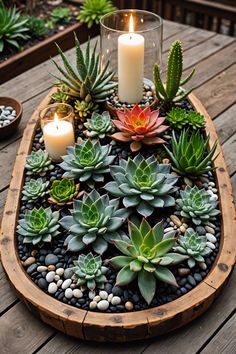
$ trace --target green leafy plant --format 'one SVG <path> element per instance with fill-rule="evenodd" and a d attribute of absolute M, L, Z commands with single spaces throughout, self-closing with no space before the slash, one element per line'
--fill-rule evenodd
<path fill-rule="evenodd" d="M 100 60 L 99 54 L 96 54 L 97 43 L 92 51 L 91 49 L 89 40 L 84 54 L 82 51 L 79 42 L 75 34 L 76 58 L 76 67 L 74 69 L 62 51 L 59 46 L 57 46 L 59 54 L 63 62 L 64 68 L 58 65 L 55 60 L 52 59 L 54 64 L 62 75 L 62 78 L 54 77 L 65 85 L 70 90 L 67 94 L 74 99 L 78 100 L 76 108 L 77 113 L 82 112 L 89 106 L 89 112 L 97 109 L 97 103 L 105 101 L 103 100 L 112 94 L 114 88 L 117 84 L 112 80 L 114 73 L 109 70 L 109 65 L 108 61 L 102 70 L 100 67 Z M 84 116 L 83 112 L 81 116 Z"/>
<path fill-rule="evenodd" d="M 54 86 L 57 86 L 57 91 L 52 94 L 51 97 L 55 102 L 61 103 L 65 103 L 69 102 L 70 98 L 68 94 L 69 92 L 69 88 L 68 90 L 67 86 L 62 83 L 59 82 L 59 83 Z"/>
<path fill-rule="evenodd" d="M 189 112 L 188 113 L 188 117 L 187 115 L 188 120 L 188 124 L 194 129 L 199 129 L 204 127 L 205 125 L 205 123 L 204 116 L 199 113 L 200 112 L 191 111 Z"/>
<path fill-rule="evenodd" d="M 204 257 L 208 255 L 212 252 L 212 249 L 207 246 L 207 240 L 206 236 L 199 236 L 192 228 L 188 228 L 185 233 L 183 237 L 181 234 L 177 241 L 178 245 L 173 249 L 177 252 L 184 255 L 188 255 L 190 257 L 187 261 L 189 267 L 192 268 L 197 264 L 195 263 L 199 264 L 204 270 L 206 267 Z"/>
<path fill-rule="evenodd" d="M 115 156 L 109 154 L 111 150 L 111 146 L 107 145 L 102 146 L 98 141 L 85 140 L 78 144 L 73 147 L 68 147 L 67 150 L 68 154 L 62 157 L 64 161 L 59 166 L 66 171 L 62 177 L 74 178 L 78 178 L 82 182 L 92 179 L 97 182 L 104 182 L 104 174 L 109 173 L 109 165 L 115 160 Z"/>
<path fill-rule="evenodd" d="M 115 180 L 107 183 L 104 188 L 113 195 L 119 197 L 123 197 L 123 203 L 126 208 L 132 207 L 136 207 L 138 213 L 146 217 L 150 216 L 153 212 L 155 208 L 169 207 L 175 205 L 175 200 L 170 194 L 176 191 L 177 188 L 173 186 L 177 181 L 177 177 L 170 174 L 170 165 L 164 164 L 159 164 L 156 158 L 152 156 L 145 160 L 142 155 L 138 154 L 133 160 L 129 159 L 128 161 L 121 159 L 119 165 L 110 167 L 112 177 Z"/>
<path fill-rule="evenodd" d="M 59 218 L 59 211 L 53 212 L 50 207 L 45 209 L 41 207 L 39 209 L 35 208 L 32 210 L 27 210 L 24 216 L 24 218 L 19 220 L 19 224 L 17 227 L 17 232 L 24 237 L 23 243 L 31 243 L 34 245 L 38 244 L 41 248 L 44 242 L 51 242 L 53 237 L 57 236 L 59 233 L 58 229 L 60 226 L 58 222 Z"/>
<path fill-rule="evenodd" d="M 159 65 L 157 64 L 154 65 L 154 79 L 155 93 L 158 99 L 168 105 L 182 101 L 188 96 L 192 89 L 185 92 L 181 87 L 185 85 L 192 77 L 194 73 L 195 69 L 193 69 L 191 73 L 187 76 L 187 78 L 181 81 L 183 68 L 183 51 L 181 42 L 178 40 L 171 44 L 172 45 L 169 52 L 167 68 L 166 82 L 164 84 L 161 78 L 160 69 Z"/>
<path fill-rule="evenodd" d="M 74 206 L 70 216 L 63 217 L 60 221 L 61 225 L 70 233 L 65 242 L 65 243 L 70 251 L 79 251 L 83 249 L 88 245 L 92 244 L 93 250 L 97 253 L 102 254 L 107 250 L 108 242 L 110 242 L 116 238 L 121 237 L 117 231 L 121 226 L 129 215 L 129 211 L 125 209 L 119 209 L 119 200 L 116 199 L 110 200 L 108 195 L 101 195 L 96 191 L 94 190 L 88 194 L 84 194 L 82 201 L 78 200 L 74 200 Z"/>
<path fill-rule="evenodd" d="M 75 266 L 72 269 L 74 273 L 73 278 L 77 280 L 77 285 L 85 285 L 88 289 L 93 290 L 96 288 L 104 289 L 104 284 L 107 280 L 105 275 L 108 271 L 108 267 L 102 266 L 102 260 L 100 256 L 94 256 L 91 252 L 86 255 L 80 255 L 77 261 L 73 261 Z"/>
<path fill-rule="evenodd" d="M 67 204 L 71 204 L 75 198 L 77 198 L 83 194 L 83 193 L 79 192 L 80 185 L 79 184 L 75 184 L 73 180 L 66 178 L 61 179 L 63 180 L 54 180 L 52 184 L 52 186 L 49 192 L 50 195 L 49 202 L 52 203 L 56 204 L 60 206 Z"/>
<path fill-rule="evenodd" d="M 178 140 L 173 130 L 171 144 L 172 152 L 165 145 L 164 147 L 168 154 L 174 165 L 173 170 L 182 175 L 198 176 L 208 172 L 208 171 L 212 170 L 211 162 L 215 160 L 218 155 L 213 158 L 217 145 L 216 141 L 211 150 L 207 154 L 207 147 L 210 139 L 210 135 L 203 137 L 199 131 L 194 131 L 190 134 L 188 129 L 183 131 L 182 130 Z"/>
<path fill-rule="evenodd" d="M 197 112 L 193 111 L 188 112 L 184 109 L 173 107 L 167 114 L 167 119 L 170 124 L 176 128 L 181 129 L 186 126 L 190 126 L 194 129 L 198 129 L 203 128 L 205 124 L 204 117 L 204 116 Z"/>
<path fill-rule="evenodd" d="M 23 193 L 22 201 L 26 200 L 30 203 L 37 201 L 40 197 L 44 197 L 46 194 L 49 183 L 48 181 L 44 182 L 43 182 L 42 178 L 38 178 L 37 180 L 32 179 L 31 178 L 29 182 L 26 182 L 25 186 L 23 188 L 22 195 Z"/>
<path fill-rule="evenodd" d="M 84 124 L 84 126 L 88 129 L 83 133 L 88 137 L 93 137 L 91 138 L 97 137 L 101 139 L 105 138 L 106 134 L 110 133 L 114 131 L 114 127 L 110 117 L 110 115 L 108 111 L 106 111 L 101 114 L 95 113 L 95 111 L 92 115 L 91 119 L 87 119 L 87 120 Z"/>
<path fill-rule="evenodd" d="M 27 156 L 26 160 L 25 167 L 27 170 L 27 175 L 29 175 L 38 174 L 43 176 L 46 172 L 51 170 L 55 167 L 51 164 L 51 160 L 47 152 L 40 149 L 36 151 L 34 151 L 29 155 Z"/>
<path fill-rule="evenodd" d="M 12 46 L 20 50 L 20 41 L 24 41 L 30 38 L 28 34 L 29 30 L 27 24 L 27 19 L 23 18 L 17 11 L 15 7 L 7 9 L 4 4 L 0 2 L 0 53 L 3 52 L 5 46 L 8 45 Z"/>
<path fill-rule="evenodd" d="M 142 296 L 148 304 L 150 304 L 156 292 L 156 279 L 174 286 L 179 287 L 172 272 L 166 267 L 180 263 L 187 259 L 189 257 L 172 252 L 171 252 L 176 240 L 174 237 L 175 230 L 164 237 L 163 225 L 161 222 L 157 224 L 152 228 L 144 218 L 139 226 L 129 222 L 129 231 L 130 241 L 128 242 L 121 240 L 115 240 L 114 244 L 125 256 L 117 256 L 111 259 L 110 261 L 113 267 L 120 269 L 116 279 L 116 284 L 120 286 L 124 286 L 130 283 L 138 277 L 138 286 Z"/>
<path fill-rule="evenodd" d="M 142 143 L 148 145 L 152 145 L 166 143 L 159 135 L 169 128 L 168 126 L 161 124 L 165 121 L 165 117 L 159 117 L 159 110 L 151 111 L 150 106 L 146 107 L 143 111 L 137 103 L 131 110 L 126 108 L 124 112 L 119 110 L 115 110 L 118 118 L 113 120 L 114 125 L 119 129 L 119 132 L 114 133 L 112 136 L 113 139 L 120 141 L 127 142 L 131 142 L 130 147 L 132 151 L 138 151 L 142 148 Z"/>
<path fill-rule="evenodd" d="M 61 22 L 65 23 L 69 23 L 71 20 L 71 12 L 69 7 L 56 7 L 56 8 L 52 10 L 51 15 L 51 20 L 52 20 L 54 24 Z"/>
<path fill-rule="evenodd" d="M 177 213 L 182 216 L 192 220 L 193 223 L 197 225 L 203 224 L 209 221 L 213 221 L 220 211 L 216 209 L 218 203 L 212 200 L 210 193 L 204 189 L 199 190 L 196 186 L 192 187 L 186 186 L 185 190 L 180 191 L 181 198 L 176 200 L 177 209 Z"/>
<path fill-rule="evenodd" d="M 25 18 L 27 21 L 27 26 L 29 30 L 31 38 L 37 38 L 44 37 L 47 31 L 47 29 L 44 20 L 41 19 L 33 16 L 24 16 L 24 20 Z"/>
<path fill-rule="evenodd" d="M 85 1 L 80 10 L 80 15 L 79 13 L 78 19 L 83 23 L 87 23 L 89 29 L 90 28 L 91 28 L 94 23 L 99 24 L 101 17 L 106 14 L 112 12 L 116 10 L 117 9 L 113 6 L 112 1 L 108 0 L 85 0 Z"/>

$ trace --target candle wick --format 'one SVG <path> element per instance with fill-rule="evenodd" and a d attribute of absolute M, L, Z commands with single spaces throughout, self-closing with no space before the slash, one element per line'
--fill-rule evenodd
<path fill-rule="evenodd" d="M 132 40 L 132 35 L 130 35 L 130 40 Z"/>

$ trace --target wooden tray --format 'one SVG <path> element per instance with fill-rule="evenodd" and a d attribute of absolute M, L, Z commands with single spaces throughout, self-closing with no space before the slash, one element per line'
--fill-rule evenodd
<path fill-rule="evenodd" d="M 233 203 L 231 184 L 220 144 L 218 144 L 217 151 L 219 155 L 215 161 L 217 185 L 219 189 L 219 194 L 222 220 L 221 229 L 221 242 L 219 254 L 208 276 L 190 292 L 167 304 L 154 308 L 137 312 L 110 314 L 81 310 L 61 302 L 43 292 L 30 278 L 25 272 L 19 259 L 16 244 L 15 230 L 17 221 L 24 174 L 24 165 L 26 157 L 30 152 L 35 130 L 38 124 L 38 110 L 49 103 L 51 91 L 42 102 L 32 116 L 27 126 L 17 155 L 2 222 L 0 249 L 2 263 L 9 280 L 17 294 L 31 311 L 43 321 L 61 331 L 73 336 L 87 340 L 120 342 L 147 338 L 160 335 L 182 326 L 193 320 L 206 311 L 213 302 L 228 279 L 232 271 L 236 258 L 236 252 L 235 231 L 236 227 L 235 218 L 235 211 Z M 205 114 L 206 122 L 206 132 L 212 134 L 209 144 L 211 148 L 217 138 L 213 122 L 200 102 L 192 93 L 188 99 L 199 113 Z"/>

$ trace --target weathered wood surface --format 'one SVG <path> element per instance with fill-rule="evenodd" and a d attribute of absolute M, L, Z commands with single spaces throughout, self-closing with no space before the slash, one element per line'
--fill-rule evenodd
<path fill-rule="evenodd" d="M 0 296 L 2 318 L 0 323 L 1 333 L 0 338 L 1 352 L 6 353 L 70 353 L 107 354 L 112 352 L 116 353 L 139 353 L 143 352 L 156 353 L 199 353 L 205 349 L 214 353 L 214 347 L 209 347 L 216 337 L 216 341 L 218 332 L 221 337 L 230 330 L 226 326 L 232 317 L 235 311 L 236 278 L 234 273 L 233 277 L 221 295 L 207 313 L 186 327 L 171 334 L 158 339 L 116 346 L 101 344 L 86 343 L 71 338 L 47 327 L 33 317 L 23 305 L 20 307 L 4 276 L 0 275 L 1 283 L 0 287 L 1 291 Z M 209 45 L 212 49 L 212 41 L 215 35 L 209 38 L 207 31 L 203 39 L 202 31 L 198 38 L 198 29 L 190 30 L 188 26 L 167 22 L 164 27 L 165 41 L 178 39 L 179 35 L 184 36 L 184 32 L 188 33 L 183 39 L 189 48 L 185 47 L 186 68 L 188 73 L 191 65 L 195 65 L 198 71 L 193 80 L 198 90 L 197 94 L 214 120 L 224 150 L 226 161 L 230 161 L 230 170 L 231 178 L 236 198 L 236 166 L 235 143 L 233 148 L 228 140 L 235 141 L 236 131 L 235 79 L 234 72 L 236 41 L 227 42 L 228 37 L 220 36 L 220 45 L 216 44 L 214 50 L 203 52 Z M 5 152 L 0 160 L 0 210 L 2 211 L 7 189 L 9 185 L 11 169 L 7 166 L 15 161 L 15 154 L 10 152 L 17 150 L 23 129 L 32 112 L 50 87 L 53 81 L 47 72 L 55 70 L 50 62 L 46 62 L 8 82 L 0 87 L 1 95 L 8 94 L 20 99 L 24 104 L 24 112 L 20 130 L 14 137 L 5 141 L 0 141 L 0 150 L 8 151 L 7 160 Z M 234 353 L 231 349 L 236 347 L 235 336 L 231 336 L 230 348 L 226 346 L 221 350 L 225 353 Z M 188 52 L 194 60 L 188 59 Z M 196 46 L 202 46 L 194 51 Z M 73 49 L 67 53 L 73 54 Z M 17 317 L 17 326 L 14 325 Z M 190 42 L 194 41 L 194 47 Z M 46 330 L 42 332 L 42 326 Z"/>

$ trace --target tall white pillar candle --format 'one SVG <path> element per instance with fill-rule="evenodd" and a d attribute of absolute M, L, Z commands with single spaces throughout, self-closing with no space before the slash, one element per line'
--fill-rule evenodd
<path fill-rule="evenodd" d="M 120 35 L 118 39 L 118 92 L 119 98 L 121 102 L 134 103 L 140 102 L 143 96 L 144 55 L 144 38 L 142 35 L 135 33 L 134 34 L 131 29 L 130 33 Z"/>
<path fill-rule="evenodd" d="M 61 161 L 61 156 L 66 155 L 66 148 L 69 146 L 74 145 L 74 131 L 72 123 L 67 121 L 64 121 L 56 119 L 56 120 L 50 122 L 45 125 L 43 129 L 43 133 L 45 146 L 46 150 L 51 158 L 55 161 Z"/>

